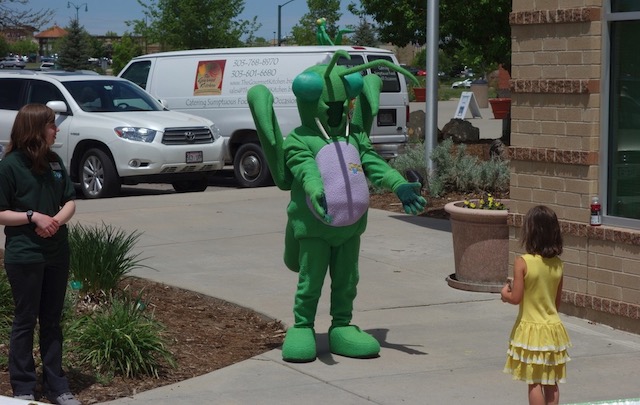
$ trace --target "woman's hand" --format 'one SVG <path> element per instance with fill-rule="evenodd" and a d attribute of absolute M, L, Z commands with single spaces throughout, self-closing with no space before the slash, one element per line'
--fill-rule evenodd
<path fill-rule="evenodd" d="M 35 231 L 37 235 L 43 238 L 48 238 L 53 236 L 59 230 L 60 226 L 59 222 L 54 218 L 44 214 L 35 211 L 32 218 L 32 222 L 36 224 L 36 228 Z"/>

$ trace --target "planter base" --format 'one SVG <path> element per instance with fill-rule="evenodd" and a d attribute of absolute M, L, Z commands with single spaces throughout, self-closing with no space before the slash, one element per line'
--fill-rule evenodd
<path fill-rule="evenodd" d="M 499 293 L 504 285 L 502 284 L 492 284 L 484 282 L 480 283 L 470 282 L 465 282 L 457 280 L 454 272 L 445 279 L 450 287 L 458 289 L 467 291 L 480 292 Z"/>

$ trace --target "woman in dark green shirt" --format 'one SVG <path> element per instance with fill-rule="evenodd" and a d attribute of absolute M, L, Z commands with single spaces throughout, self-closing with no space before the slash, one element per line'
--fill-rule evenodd
<path fill-rule="evenodd" d="M 72 395 L 62 368 L 62 332 L 60 323 L 69 272 L 69 250 L 67 228 L 66 224 L 75 212 L 75 191 L 60 157 L 51 149 L 58 131 L 55 122 L 55 113 L 43 104 L 30 104 L 24 106 L 17 114 L 5 155 L 0 162 L 0 225 L 4 225 L 6 238 L 4 264 L 13 295 L 15 310 L 10 340 L 9 361 L 10 380 L 15 397 L 30 400 L 34 399 L 36 384 L 35 362 L 32 355 L 34 331 L 37 321 L 40 327 L 40 349 L 43 368 L 43 382 L 49 398 L 53 403 L 65 405 L 77 405 L 81 404 Z"/>

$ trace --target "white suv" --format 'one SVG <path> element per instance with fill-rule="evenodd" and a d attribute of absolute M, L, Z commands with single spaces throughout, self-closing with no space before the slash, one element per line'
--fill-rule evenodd
<path fill-rule="evenodd" d="M 56 123 L 60 130 L 53 148 L 62 158 L 73 181 L 79 183 L 85 198 L 99 198 L 113 196 L 119 193 L 122 184 L 152 183 L 171 183 L 177 192 L 203 191 L 207 188 L 209 175 L 223 168 L 223 141 L 216 126 L 209 120 L 194 115 L 170 111 L 138 86 L 127 80 L 114 77 L 67 72 L 12 71 L 0 73 L 0 149 L 8 144 L 13 123 L 18 110 L 27 103 L 44 103 L 57 113 Z"/>

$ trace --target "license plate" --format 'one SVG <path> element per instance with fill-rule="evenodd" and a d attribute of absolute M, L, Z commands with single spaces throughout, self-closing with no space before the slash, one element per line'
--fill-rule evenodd
<path fill-rule="evenodd" d="M 203 152 L 201 151 L 188 151 L 190 152 L 186 152 L 186 162 L 187 164 L 196 163 L 202 163 L 203 161 Z"/>

